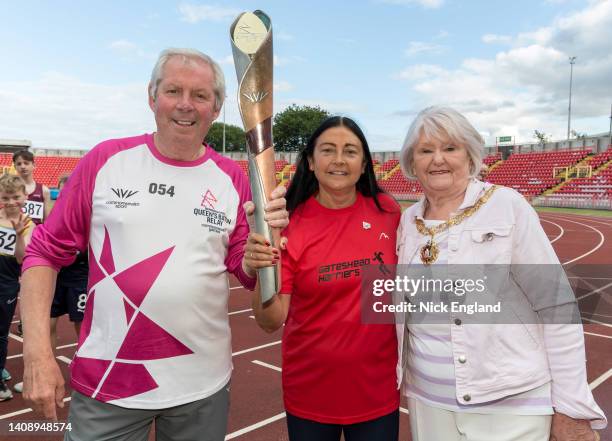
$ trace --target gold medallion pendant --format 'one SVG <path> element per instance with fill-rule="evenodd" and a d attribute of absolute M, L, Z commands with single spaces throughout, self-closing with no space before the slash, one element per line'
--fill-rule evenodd
<path fill-rule="evenodd" d="M 467 208 L 461 213 L 452 217 L 443 223 L 430 228 L 425 226 L 424 220 L 415 216 L 415 225 L 417 230 L 420 234 L 430 236 L 428 242 L 420 250 L 420 258 L 424 265 L 430 265 L 437 260 L 439 253 L 439 248 L 434 239 L 435 235 L 447 230 L 452 226 L 459 225 L 462 221 L 476 213 L 489 199 L 498 186 L 493 185 L 477 200 L 473 206 Z"/>
<path fill-rule="evenodd" d="M 439 249 L 437 245 L 433 240 L 429 240 L 420 250 L 420 258 L 424 265 L 430 265 L 437 260 L 439 253 Z"/>

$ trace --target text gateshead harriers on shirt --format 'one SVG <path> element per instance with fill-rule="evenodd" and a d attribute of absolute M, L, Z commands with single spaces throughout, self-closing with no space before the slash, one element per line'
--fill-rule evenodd
<path fill-rule="evenodd" d="M 360 267 L 372 264 L 370 258 L 361 259 L 330 264 L 319 267 L 318 274 L 318 282 L 329 282 L 334 280 L 350 278 L 351 277 L 357 277 L 361 275 Z"/>

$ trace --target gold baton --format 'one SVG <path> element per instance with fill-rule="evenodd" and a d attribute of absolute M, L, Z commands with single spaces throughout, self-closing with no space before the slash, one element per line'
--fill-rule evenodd
<path fill-rule="evenodd" d="M 246 134 L 250 186 L 255 207 L 255 231 L 263 236 L 276 247 L 280 246 L 280 234 L 277 230 L 273 231 L 264 220 L 264 205 L 268 200 L 273 189 L 277 186 L 275 172 L 275 161 L 272 136 L 273 96 L 273 53 L 271 20 L 264 12 L 257 10 L 252 13 L 246 12 L 239 15 L 231 26 L 230 33 L 233 56 L 238 82 L 238 105 Z M 258 278 L 260 283 L 262 304 L 272 298 L 280 290 L 280 260 L 276 265 L 258 270 Z"/>

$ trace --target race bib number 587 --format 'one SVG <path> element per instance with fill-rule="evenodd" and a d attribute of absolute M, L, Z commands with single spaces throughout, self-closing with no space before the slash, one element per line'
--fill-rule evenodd
<path fill-rule="evenodd" d="M 32 219 L 41 220 L 43 219 L 44 209 L 44 203 L 37 201 L 31 201 L 25 201 L 22 211 L 26 214 Z"/>
<path fill-rule="evenodd" d="M 15 254 L 16 234 L 15 230 L 3 227 L 0 227 L 0 253 L 13 256 Z"/>

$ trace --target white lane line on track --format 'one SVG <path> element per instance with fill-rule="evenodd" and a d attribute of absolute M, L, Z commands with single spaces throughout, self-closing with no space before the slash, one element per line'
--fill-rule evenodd
<path fill-rule="evenodd" d="M 273 342 L 255 347 L 232 353 L 232 356 L 237 356 L 246 353 L 265 348 L 280 344 L 282 340 L 278 340 L 278 341 Z"/>
<path fill-rule="evenodd" d="M 70 364 L 72 360 L 69 358 L 62 355 L 56 357 L 57 359 L 69 365 L 71 365 Z"/>
<path fill-rule="evenodd" d="M 9 418 L 27 413 L 31 412 L 34 410 L 31 408 L 27 408 L 21 410 L 6 414 L 0 415 L 0 420 Z M 63 399 L 63 402 L 69 402 L 71 399 L 71 397 L 67 397 Z"/>
<path fill-rule="evenodd" d="M 612 280 L 612 277 L 595 277 L 577 276 L 568 276 L 568 279 L 590 280 Z"/>
<path fill-rule="evenodd" d="M 610 368 L 607 372 L 602 375 L 589 384 L 590 389 L 593 390 L 604 382 L 612 376 L 612 368 Z"/>
<path fill-rule="evenodd" d="M 280 344 L 281 340 L 262 345 L 246 349 L 232 353 L 232 356 L 237 356 L 246 353 L 269 347 Z M 7 359 L 21 358 L 24 354 L 15 354 L 17 355 L 8 356 Z M 67 363 L 71 363 L 69 358 L 62 356 L 58 356 L 57 358 L 63 361 L 68 360 Z M 63 347 L 57 347 L 57 349 L 63 348 L 65 347 L 76 346 L 76 342 L 74 344 L 62 346 Z"/>
<path fill-rule="evenodd" d="M 60 346 L 57 346 L 56 349 L 61 349 L 73 347 L 77 346 L 77 345 L 76 341 L 75 343 L 68 344 Z M 7 360 L 10 359 L 19 358 L 23 357 L 23 354 L 21 352 L 20 354 L 10 355 L 12 356 L 7 356 Z"/>
<path fill-rule="evenodd" d="M 245 309 L 236 311 L 228 312 L 228 315 L 233 315 L 247 312 L 251 312 L 252 310 L 252 308 L 247 308 L 249 309 Z"/>
<path fill-rule="evenodd" d="M 253 360 L 252 363 L 274 370 L 278 372 L 282 372 L 282 369 L 279 367 L 263 362 L 259 360 Z"/>
<path fill-rule="evenodd" d="M 279 367 L 263 362 L 259 360 L 253 360 L 252 363 L 280 372 L 283 370 Z M 410 414 L 408 410 L 402 407 L 399 407 L 399 411 L 406 414 Z"/>
<path fill-rule="evenodd" d="M 283 413 L 279 414 L 267 419 L 232 433 L 226 436 L 225 440 L 229 440 L 245 434 L 269 424 L 286 417 L 286 415 L 283 411 Z M 282 368 L 257 360 L 252 360 L 252 363 L 259 365 L 278 372 L 282 372 Z M 402 413 L 409 414 L 408 410 L 400 406 L 399 411 Z"/>
<path fill-rule="evenodd" d="M 229 434 L 225 437 L 225 440 L 230 440 L 255 430 L 259 428 L 285 418 L 286 416 L 285 412 L 280 413 L 274 416 L 236 431 Z"/>
<path fill-rule="evenodd" d="M 572 218 L 576 218 L 580 220 L 586 220 L 594 222 L 603 225 L 612 227 L 612 219 L 610 218 L 600 217 L 596 217 L 587 215 L 573 214 L 565 214 L 565 216 L 571 216 Z M 564 215 L 560 213 L 559 214 L 555 213 L 548 213 L 546 214 L 559 215 Z M 605 219 L 611 219 L 611 221 L 606 223 Z"/>
<path fill-rule="evenodd" d="M 280 344 L 281 340 L 277 341 L 255 347 L 232 353 L 232 356 L 237 356 L 246 353 Z M 33 411 L 29 408 L 8 414 L 0 415 L 0 419 L 4 419 L 19 415 Z M 71 360 L 67 357 L 63 356 L 58 356 L 56 358 L 70 365 Z M 17 355 L 10 356 L 6 359 L 18 358 L 23 356 L 23 354 L 19 354 Z M 246 433 L 261 426 L 253 427 L 254 426 L 248 426 L 253 428 L 243 433 Z M 68 397 L 63 400 L 65 401 L 69 401 L 71 397 Z M 274 421 L 270 421 L 262 425 L 268 424 Z M 241 435 L 242 433 L 240 433 L 232 437 Z M 245 430 L 249 428 L 247 428 L 240 430 Z M 231 439 L 230 437 L 225 439 Z M 239 431 L 234 433 L 241 432 Z M 233 434 L 227 435 L 229 436 Z"/>
<path fill-rule="evenodd" d="M 611 286 L 612 286 L 612 282 L 605 285 L 590 292 L 579 297 L 577 297 L 577 300 L 581 300 L 590 296 L 594 294 L 596 294 L 602 291 Z"/>
<path fill-rule="evenodd" d="M 551 243 L 552 244 L 558 240 L 564 235 L 565 231 L 560 225 L 556 223 L 546 219 L 540 218 L 541 223 L 542 222 L 546 222 L 552 224 L 558 228 L 559 228 L 560 232 L 558 236 L 557 236 L 552 240 L 550 241 Z"/>
<path fill-rule="evenodd" d="M 18 341 L 22 343 L 23 343 L 23 338 L 18 336 L 18 335 L 11 333 L 9 333 L 9 337 L 13 338 L 13 339 Z"/>
<path fill-rule="evenodd" d="M 605 238 L 601 231 L 596 228 L 581 222 L 574 221 L 563 217 L 556 217 L 552 219 L 554 219 L 572 223 L 586 227 L 596 232 L 600 237 L 600 242 L 593 248 L 589 251 L 575 258 L 568 261 L 562 263 L 562 265 L 567 265 L 583 258 L 593 253 L 599 249 L 605 242 Z"/>
<path fill-rule="evenodd" d="M 593 333 L 585 331 L 584 330 L 584 334 L 594 336 L 605 338 L 612 339 L 612 336 L 605 335 Z"/>
<path fill-rule="evenodd" d="M 582 316 L 582 320 L 585 320 L 589 322 L 594 323 L 608 327 L 612 328 L 612 324 L 610 324 L 603 322 L 587 318 L 583 317 Z"/>

